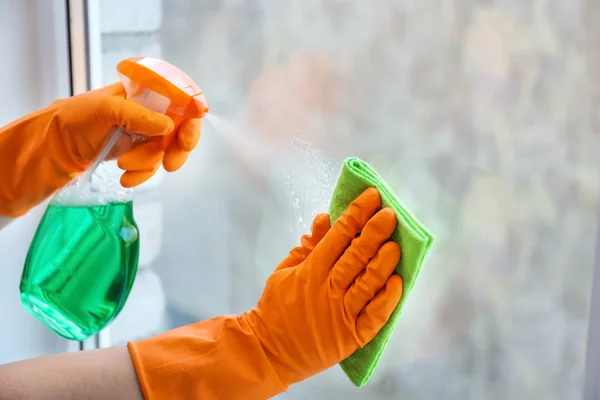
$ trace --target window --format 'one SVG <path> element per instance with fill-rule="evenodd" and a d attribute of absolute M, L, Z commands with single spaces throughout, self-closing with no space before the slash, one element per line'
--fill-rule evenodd
<path fill-rule="evenodd" d="M 124 57 L 143 55 L 163 58 L 184 70 L 201 85 L 210 105 L 213 124 L 206 120 L 200 146 L 180 172 L 158 176 L 137 191 L 135 210 L 143 241 L 139 275 L 123 313 L 100 337 L 101 345 L 114 345 L 223 313 L 237 313 L 254 306 L 267 276 L 304 233 L 316 211 L 323 211 L 343 158 L 356 155 L 371 163 L 437 237 L 401 322 L 370 385 L 360 391 L 353 388 L 337 367 L 299 385 L 281 398 L 555 399 L 580 398 L 584 384 L 587 332 L 593 272 L 599 185 L 598 143 L 595 92 L 599 82 L 595 22 L 600 5 L 590 1 L 391 1 L 256 0 L 246 1 L 88 1 L 89 68 L 93 87 L 116 81 L 115 65 Z"/>

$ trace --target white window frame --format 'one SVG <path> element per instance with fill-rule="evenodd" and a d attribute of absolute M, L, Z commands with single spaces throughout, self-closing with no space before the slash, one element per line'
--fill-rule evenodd
<path fill-rule="evenodd" d="M 99 20 L 100 13 L 98 12 L 99 4 L 97 0 L 66 0 L 66 5 L 68 17 L 68 31 L 70 56 L 71 88 L 71 95 L 75 95 L 101 86 L 102 82 L 101 58 L 102 54 Z M 86 340 L 78 343 L 79 351 L 87 350 L 110 346 L 110 332 L 108 328 Z"/>
<path fill-rule="evenodd" d="M 586 353 L 585 377 L 583 395 L 583 400 L 600 400 L 600 302 L 600 206 L 599 208 L 596 234 L 595 263 L 593 274 L 591 300 L 588 323 L 588 333 Z"/>

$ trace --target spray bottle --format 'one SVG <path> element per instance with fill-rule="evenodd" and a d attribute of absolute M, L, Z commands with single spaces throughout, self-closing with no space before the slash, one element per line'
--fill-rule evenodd
<path fill-rule="evenodd" d="M 28 252 L 20 284 L 21 300 L 25 309 L 57 334 L 67 339 L 82 341 L 106 327 L 119 313 L 127 300 L 137 272 L 139 249 L 139 231 L 133 215 L 132 190 L 123 188 L 119 182 L 121 172 L 114 161 L 104 161 L 121 134 L 130 134 L 118 129 L 109 138 L 103 149 L 89 168 L 52 198 L 38 227 Z M 150 109 L 168 115 L 174 122 L 176 127 L 185 119 L 203 117 L 207 110 L 206 101 L 199 88 L 183 71 L 163 61 L 147 57 L 123 59 L 117 66 L 117 71 L 129 98 Z M 163 137 L 163 148 L 169 147 L 174 135 Z"/>

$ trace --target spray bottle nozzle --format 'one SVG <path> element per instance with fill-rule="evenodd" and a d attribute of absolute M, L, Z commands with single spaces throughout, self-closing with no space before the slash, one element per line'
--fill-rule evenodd
<path fill-rule="evenodd" d="M 148 108 L 168 115 L 177 119 L 202 118 L 208 111 L 207 102 L 199 86 L 186 74 L 178 68 L 164 61 L 149 57 L 135 57 L 123 60 L 117 66 L 117 71 L 126 90 L 129 98 L 133 99 Z"/>

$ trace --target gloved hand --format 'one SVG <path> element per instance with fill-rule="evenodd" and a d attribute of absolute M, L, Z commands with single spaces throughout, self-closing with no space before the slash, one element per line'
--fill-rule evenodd
<path fill-rule="evenodd" d="M 108 157 L 113 159 L 120 156 L 119 165 L 125 172 L 121 179 L 122 186 L 129 187 L 139 185 L 151 177 L 163 163 L 167 171 L 174 171 L 182 165 L 199 140 L 201 124 L 199 119 L 183 121 L 175 132 L 173 122 L 169 117 L 147 109 L 133 101 L 125 99 L 125 91 L 121 83 L 117 83 L 55 102 L 48 107 L 21 118 L 0 130 L 0 214 L 9 217 L 21 216 L 65 185 L 89 166 L 117 127 L 122 127 L 127 132 L 153 138 L 132 150 L 137 145 L 130 135 L 122 135 Z M 169 149 L 162 148 L 162 135 L 176 135 Z"/>
<path fill-rule="evenodd" d="M 379 210 L 382 202 L 376 189 L 367 189 L 329 230 L 328 215 L 318 215 L 313 224 L 312 235 L 303 237 L 301 246 L 294 249 L 269 278 L 262 296 L 255 308 L 239 316 L 224 316 L 176 329 L 147 340 L 128 343 L 145 399 L 266 399 L 286 390 L 291 385 L 335 365 L 374 338 L 396 307 L 402 294 L 402 279 L 392 274 L 399 260 L 400 250 L 397 244 L 388 241 L 396 225 L 395 215 L 391 209 Z"/>

